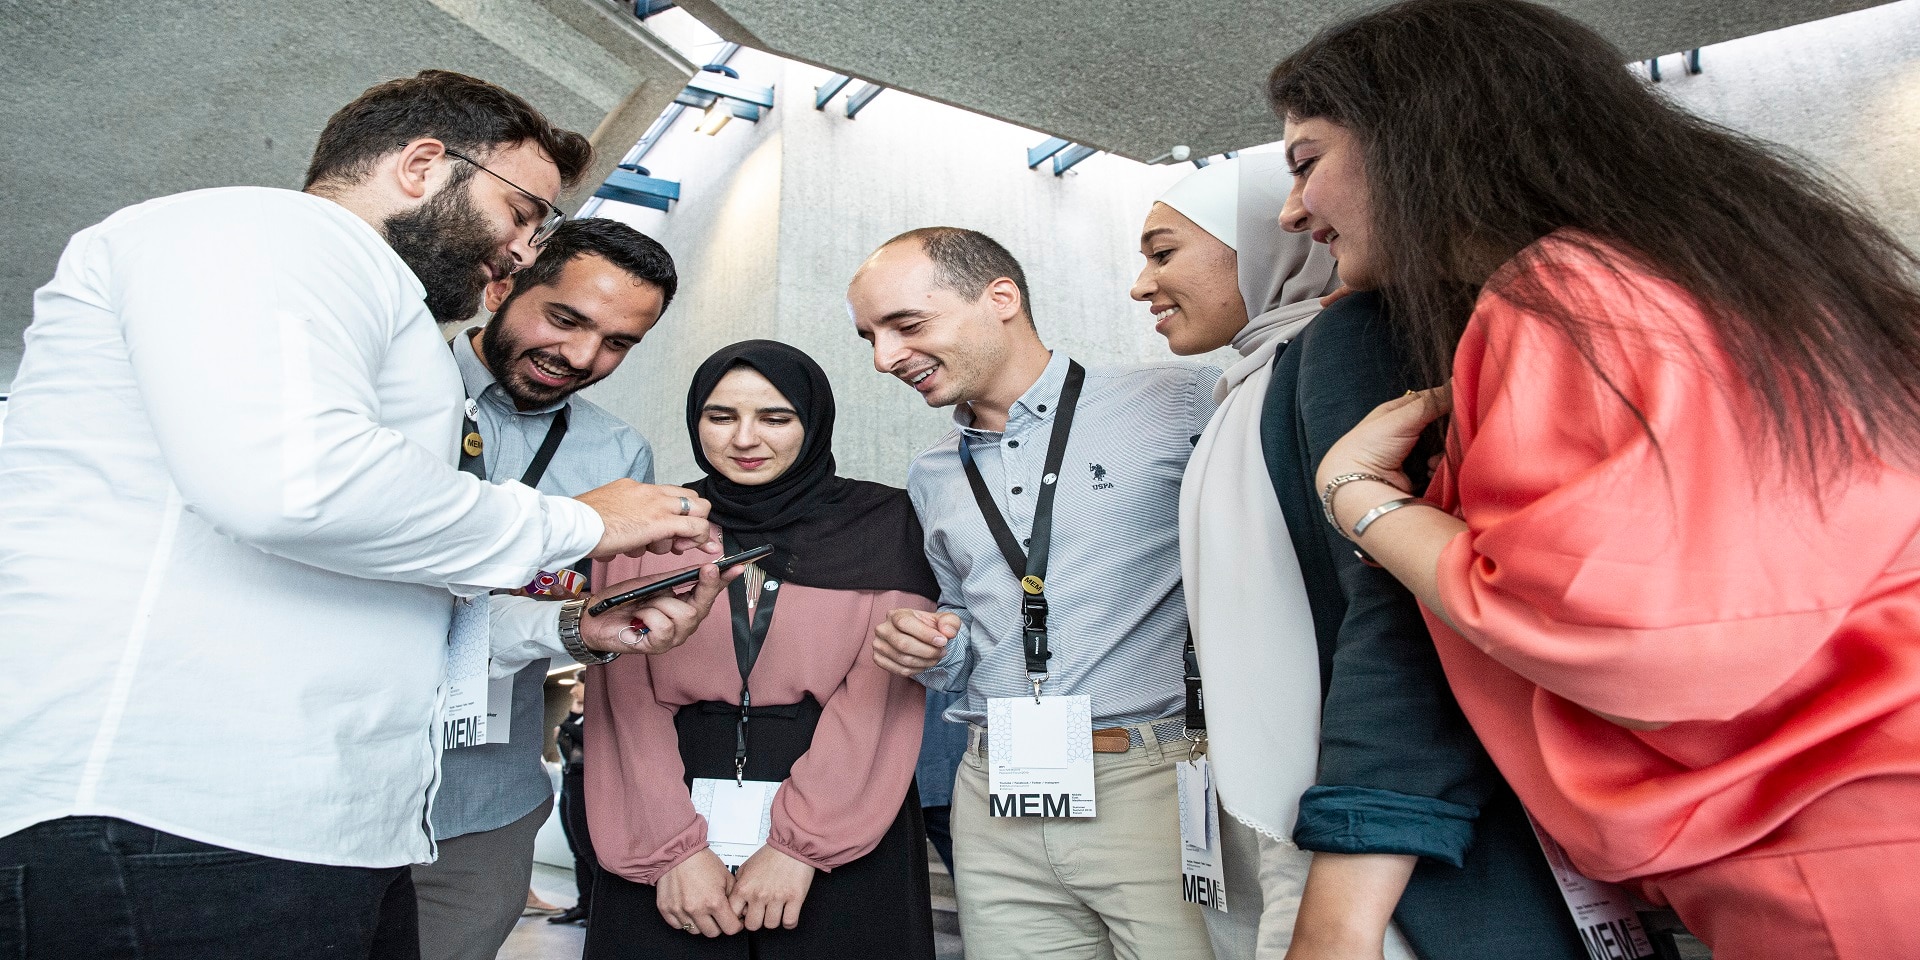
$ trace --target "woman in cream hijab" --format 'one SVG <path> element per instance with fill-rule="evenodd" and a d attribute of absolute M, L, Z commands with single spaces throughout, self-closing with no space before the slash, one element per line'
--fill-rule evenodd
<path fill-rule="evenodd" d="M 1339 285 L 1327 248 L 1276 223 L 1291 182 L 1282 156 L 1267 153 L 1216 163 L 1176 184 L 1150 209 L 1140 243 L 1146 262 L 1131 296 L 1148 304 L 1173 353 L 1193 356 L 1231 345 L 1240 355 L 1215 387 L 1220 407 L 1195 448 L 1182 488 L 1181 531 L 1184 584 L 1204 693 L 1208 758 L 1219 803 L 1228 911 L 1204 910 L 1218 960 L 1334 958 L 1578 958 L 1583 949 L 1516 805 L 1455 706 L 1416 605 L 1391 577 L 1364 565 L 1314 517 L 1313 468 L 1327 447 L 1377 404 L 1405 391 L 1373 294 L 1349 297 L 1322 315 L 1320 299 Z"/>

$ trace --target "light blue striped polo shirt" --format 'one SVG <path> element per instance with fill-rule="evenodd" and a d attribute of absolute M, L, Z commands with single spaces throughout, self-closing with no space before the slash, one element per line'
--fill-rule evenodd
<path fill-rule="evenodd" d="M 1095 729 L 1176 716 L 1184 707 L 1182 655 L 1188 621 L 1181 584 L 1178 517 L 1180 485 L 1192 448 L 1216 408 L 1211 393 L 1221 371 L 1191 363 L 1167 362 L 1134 367 L 1089 367 L 1057 483 L 1046 593 L 1049 601 L 1050 679 L 1042 692 L 1057 695 L 1090 695 Z M 964 625 L 939 664 L 919 677 L 930 688 L 967 691 L 946 717 L 984 725 L 986 699 L 1031 694 L 1020 637 L 1020 588 L 974 499 L 957 450 L 966 441 L 1010 528 L 1024 541 L 1029 537 L 1053 421 L 1068 365 L 1066 353 L 1056 350 L 1042 376 L 1011 408 L 1005 432 L 974 430 L 965 404 L 955 408 L 956 429 L 915 459 L 909 473 L 908 488 L 926 534 L 926 550 L 941 587 L 940 608 L 959 614 Z"/>

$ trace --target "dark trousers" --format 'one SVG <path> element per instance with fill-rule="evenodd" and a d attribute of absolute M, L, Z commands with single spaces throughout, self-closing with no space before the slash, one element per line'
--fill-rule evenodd
<path fill-rule="evenodd" d="M 937 852 L 950 875 L 953 871 L 953 841 L 950 829 L 951 805 L 946 805 L 923 807 L 922 812 L 927 836 Z"/>
<path fill-rule="evenodd" d="M 564 773 L 560 795 L 562 828 L 575 862 L 575 876 L 578 893 L 577 906 L 583 911 L 590 911 L 593 885 L 599 867 L 593 850 L 587 821 L 583 767 L 576 763 Z"/>
<path fill-rule="evenodd" d="M 205 844 L 110 817 L 71 817 L 41 823 L 0 839 L 0 959 L 41 960 L 416 960 L 419 956 L 413 892 L 408 867 L 370 868 L 327 866 L 277 859 Z"/>

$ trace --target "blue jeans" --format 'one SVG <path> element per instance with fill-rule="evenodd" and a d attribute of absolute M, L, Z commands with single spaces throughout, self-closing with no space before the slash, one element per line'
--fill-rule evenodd
<path fill-rule="evenodd" d="M 370 868 L 327 866 L 264 857 L 197 842 L 114 818 L 70 817 L 38 824 L 0 839 L 0 960 L 373 960 L 417 960 L 419 955 L 413 891 L 408 867 Z"/>

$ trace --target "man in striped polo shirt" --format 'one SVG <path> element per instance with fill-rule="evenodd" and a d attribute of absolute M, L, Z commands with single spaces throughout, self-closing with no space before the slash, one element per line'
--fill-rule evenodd
<path fill-rule="evenodd" d="M 955 430 L 915 459 L 908 482 L 942 592 L 938 613 L 896 609 L 876 631 L 875 656 L 881 666 L 935 688 L 967 691 L 947 716 L 970 725 L 969 747 L 955 784 L 951 817 L 962 934 L 1004 958 L 1119 955 L 1170 960 L 1211 957 L 1198 909 L 1182 901 L 1175 760 L 1184 758 L 1182 654 L 1187 627 L 1178 546 L 1179 485 L 1193 444 L 1215 409 L 1210 393 L 1220 371 L 1182 362 L 1084 370 L 1043 344 L 1032 321 L 1024 272 L 1002 245 L 976 231 L 934 226 L 888 240 L 862 266 L 849 286 L 848 304 L 860 336 L 874 346 L 876 369 L 902 379 L 934 407 L 954 406 Z M 991 816 L 988 802 L 987 700 L 1042 694 L 1090 698 L 1096 817 Z M 1039 587 L 1023 554 L 1043 531 L 1046 654 L 1043 685 L 1023 635 L 1023 601 Z M 1045 470 L 1062 413 L 1072 416 L 1056 471 Z"/>

